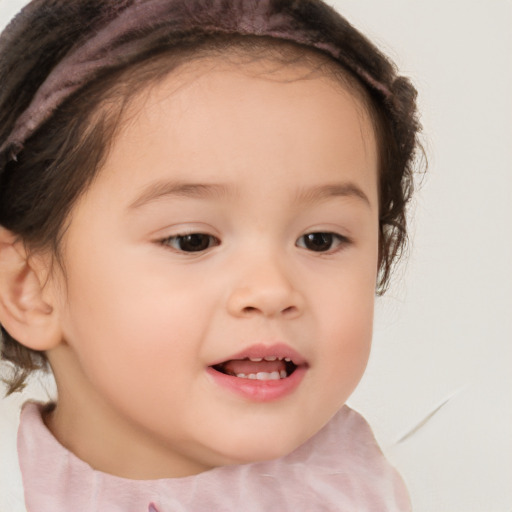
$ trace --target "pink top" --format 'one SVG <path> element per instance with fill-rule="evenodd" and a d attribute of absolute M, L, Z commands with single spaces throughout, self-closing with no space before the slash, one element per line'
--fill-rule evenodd
<path fill-rule="evenodd" d="M 400 476 L 383 456 L 366 421 L 356 412 L 345 405 L 320 432 L 289 455 L 275 460 L 236 466 L 219 467 L 197 475 L 183 478 L 140 481 L 126 479 L 96 471 L 59 444 L 43 423 L 41 416 L 41 405 L 29 403 L 23 407 L 18 437 L 18 448 L 26 502 L 28 512 L 177 512 L 234 511 L 255 512 L 318 511 L 399 512 L 411 510 L 408 494 Z"/>

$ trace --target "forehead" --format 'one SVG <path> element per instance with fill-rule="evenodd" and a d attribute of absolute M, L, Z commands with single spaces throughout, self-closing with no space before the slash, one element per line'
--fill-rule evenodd
<path fill-rule="evenodd" d="M 151 174 L 173 174 L 179 179 L 189 179 L 192 175 L 201 180 L 217 181 L 223 177 L 235 177 L 239 180 L 245 175 L 253 180 L 271 175 L 294 174 L 298 181 L 313 182 L 321 178 L 323 169 L 329 170 L 336 166 L 354 174 L 355 179 L 369 179 L 376 186 L 377 148 L 373 126 L 362 96 L 349 81 L 344 81 L 323 61 L 300 60 L 296 62 L 236 53 L 228 56 L 205 56 L 184 64 L 134 95 L 125 111 L 101 174 L 105 178 L 122 168 L 127 181 L 132 171 L 140 174 L 140 168 L 146 169 L 146 178 Z"/>

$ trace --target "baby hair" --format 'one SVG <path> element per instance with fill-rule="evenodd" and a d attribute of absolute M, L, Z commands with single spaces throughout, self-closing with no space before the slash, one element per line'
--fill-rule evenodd
<path fill-rule="evenodd" d="M 333 74 L 363 102 L 373 120 L 379 151 L 379 278 L 376 291 L 384 293 L 394 265 L 406 243 L 406 207 L 412 193 L 413 165 L 418 143 L 419 124 L 415 105 L 416 91 L 407 78 L 398 75 L 395 66 L 380 51 L 333 9 L 319 0 L 73 0 L 33 0 L 10 24 L 0 39 L 0 225 L 15 234 L 30 251 L 48 251 L 59 265 L 59 247 L 72 206 L 95 178 L 119 127 L 121 116 L 131 97 L 187 62 L 205 57 L 235 55 L 250 59 L 269 58 L 284 66 L 304 62 L 312 64 L 323 73 Z M 25 348 L 2 327 L 1 357 L 12 364 L 13 372 L 8 381 L 9 393 L 21 389 L 29 373 L 47 366 L 45 355 Z"/>

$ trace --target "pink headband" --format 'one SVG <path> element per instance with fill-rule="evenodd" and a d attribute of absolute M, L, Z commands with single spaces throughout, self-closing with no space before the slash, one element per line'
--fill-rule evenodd
<path fill-rule="evenodd" d="M 391 95 L 390 90 L 359 65 L 353 57 L 344 53 L 336 43 L 336 38 L 343 37 L 343 28 L 349 24 L 336 14 L 336 19 L 342 22 L 339 33 L 323 34 L 300 25 L 290 12 L 295 1 L 280 9 L 273 0 L 211 0 L 207 2 L 191 0 L 186 2 L 173 0 L 108 0 L 110 4 L 99 27 L 95 26 L 73 47 L 51 71 L 37 91 L 28 107 L 18 118 L 11 132 L 0 148 L 0 154 L 8 151 L 7 160 L 15 160 L 26 142 L 52 115 L 65 100 L 104 71 L 122 66 L 128 54 L 147 37 L 157 31 L 168 37 L 178 38 L 194 32 L 214 34 L 229 34 L 266 36 L 290 41 L 320 50 L 334 58 L 369 87 L 388 99 Z M 331 9 L 318 2 L 302 2 L 316 4 L 316 8 Z M 295 29 L 289 30 L 291 24 Z"/>

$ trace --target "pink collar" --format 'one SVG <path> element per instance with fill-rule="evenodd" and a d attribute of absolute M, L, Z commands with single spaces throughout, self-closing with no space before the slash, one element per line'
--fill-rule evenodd
<path fill-rule="evenodd" d="M 29 512 L 96 512 L 103 511 L 116 512 L 241 511 L 249 512 L 274 511 L 308 511 L 315 510 L 401 512 L 411 510 L 408 495 L 402 480 L 394 468 L 387 462 L 379 448 L 367 423 L 358 413 L 345 405 L 320 432 L 289 455 L 272 461 L 236 466 L 219 467 L 198 475 L 184 478 L 142 481 L 130 480 L 96 471 L 63 447 L 47 429 L 41 418 L 41 405 L 29 403 L 23 407 L 18 438 L 18 446 L 27 508 Z"/>

